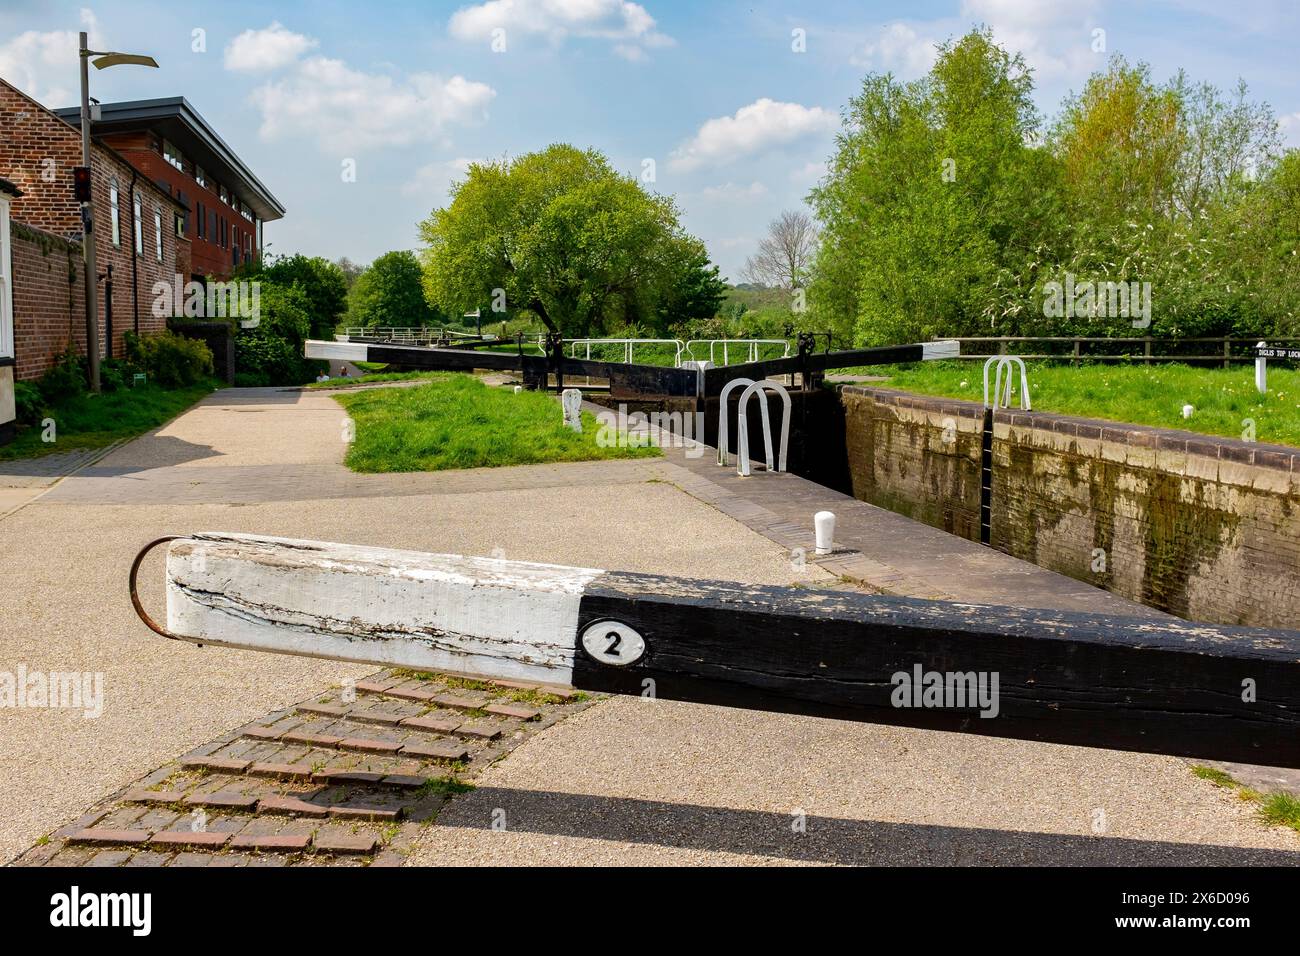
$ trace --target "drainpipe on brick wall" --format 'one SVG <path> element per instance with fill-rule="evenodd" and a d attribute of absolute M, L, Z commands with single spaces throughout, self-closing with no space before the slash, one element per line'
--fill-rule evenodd
<path fill-rule="evenodd" d="M 135 212 L 135 191 L 138 173 L 133 166 L 130 190 L 130 206 L 132 218 L 131 244 L 132 262 L 133 325 L 134 332 L 138 337 L 140 330 L 139 324 L 138 291 L 138 260 L 143 251 L 143 208 L 141 212 L 139 229 L 141 238 L 140 243 L 141 249 L 137 251 L 135 240 L 136 231 Z"/>

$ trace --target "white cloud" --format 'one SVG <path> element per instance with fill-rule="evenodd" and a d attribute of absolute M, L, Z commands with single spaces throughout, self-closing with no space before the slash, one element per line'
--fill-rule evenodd
<path fill-rule="evenodd" d="M 462 157 L 446 161 L 427 164 L 418 168 L 410 179 L 400 188 L 403 194 L 441 202 L 446 198 L 452 182 L 464 178 L 471 164 L 478 160 Z"/>
<path fill-rule="evenodd" d="M 1042 3 L 1037 0 L 962 0 L 961 16 L 987 25 L 992 31 L 995 40 L 1010 51 L 1021 53 L 1038 80 L 1065 80 L 1084 76 L 1105 65 L 1106 51 L 1094 52 L 1092 30 L 1097 24 L 1095 16 L 1100 7 L 1100 0 L 1077 0 L 1069 4 Z"/>
<path fill-rule="evenodd" d="M 224 53 L 224 65 L 227 70 L 246 72 L 260 72 L 278 69 L 296 61 L 309 50 L 319 45 L 317 40 L 289 30 L 275 20 L 269 27 L 259 30 L 247 30 L 235 37 L 227 46 Z"/>
<path fill-rule="evenodd" d="M 0 76 L 47 107 L 54 108 L 75 105 L 79 98 L 79 44 L 78 31 L 57 31 L 41 32 L 30 30 L 17 35 L 0 45 Z M 81 8 L 80 13 L 80 26 L 88 35 L 88 42 L 93 50 L 104 46 L 95 15 L 90 9 Z"/>
<path fill-rule="evenodd" d="M 736 202 L 752 200 L 766 195 L 768 191 L 766 186 L 757 180 L 746 186 L 737 184 L 733 182 L 728 182 L 722 185 L 706 187 L 702 190 L 702 195 L 705 199 L 713 201 Z"/>
<path fill-rule="evenodd" d="M 540 36 L 557 45 L 570 37 L 613 41 L 615 53 L 629 60 L 640 60 L 646 57 L 646 49 L 671 45 L 675 41 L 656 30 L 656 21 L 640 4 L 623 0 L 490 0 L 481 4 L 460 8 L 449 21 L 449 33 L 462 41 L 488 43 L 493 39 L 493 30 L 504 30 L 508 50 L 513 35 Z"/>
<path fill-rule="evenodd" d="M 936 58 L 936 41 L 933 37 L 922 34 L 907 24 L 895 23 L 883 27 L 875 38 L 867 43 L 860 54 L 850 57 L 854 65 L 892 72 L 905 79 L 914 79 L 928 72 Z"/>
<path fill-rule="evenodd" d="M 434 139 L 449 125 L 470 123 L 483 118 L 496 90 L 458 75 L 446 79 L 431 73 L 414 73 L 401 77 L 359 71 L 336 59 L 314 56 L 300 62 L 286 78 L 262 86 L 253 91 L 253 101 L 263 115 L 259 133 L 264 140 L 304 137 L 315 139 L 321 148 L 334 152 L 378 146 L 398 146 Z"/>
<path fill-rule="evenodd" d="M 809 162 L 795 169 L 790 172 L 790 180 L 794 183 L 801 185 L 812 185 L 820 181 L 829 171 L 829 161 L 821 160 Z"/>
<path fill-rule="evenodd" d="M 1300 147 L 1300 111 L 1279 117 L 1278 122 L 1286 146 Z"/>
<path fill-rule="evenodd" d="M 834 113 L 819 107 L 810 107 L 763 98 L 738 110 L 734 115 L 715 118 L 705 122 L 693 138 L 673 152 L 670 158 L 670 167 L 677 171 L 689 171 L 705 165 L 720 165 L 741 157 L 757 153 L 802 139 L 818 137 L 838 126 L 838 117 Z"/>

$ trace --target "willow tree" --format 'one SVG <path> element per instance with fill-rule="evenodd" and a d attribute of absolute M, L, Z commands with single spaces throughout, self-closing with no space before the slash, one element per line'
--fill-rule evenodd
<path fill-rule="evenodd" d="M 600 153 L 561 144 L 511 160 L 472 164 L 464 180 L 453 186 L 450 204 L 434 211 L 420 226 L 425 289 L 430 301 L 454 315 L 475 309 L 533 313 L 551 330 L 572 338 L 593 335 L 619 325 L 660 325 L 665 317 L 687 318 L 697 312 L 714 309 L 722 293 L 715 269 L 709 270 L 702 245 L 682 230 L 673 200 L 644 191 L 634 178 L 617 173 Z M 717 296 L 685 295 L 683 290 L 711 281 Z"/>

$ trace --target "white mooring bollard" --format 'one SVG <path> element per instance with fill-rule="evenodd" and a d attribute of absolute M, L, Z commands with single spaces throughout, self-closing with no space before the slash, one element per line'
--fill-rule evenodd
<path fill-rule="evenodd" d="M 582 432 L 581 414 L 582 392 L 578 389 L 565 389 L 561 396 L 564 419 L 564 424 L 576 432 Z"/>
<path fill-rule="evenodd" d="M 829 511 L 821 511 L 814 514 L 815 536 L 815 553 L 821 555 L 832 553 L 835 522 L 835 514 Z"/>
<path fill-rule="evenodd" d="M 514 385 L 513 390 L 514 394 L 520 394 L 523 390 L 523 385 Z"/>
<path fill-rule="evenodd" d="M 1194 406 L 1190 404 L 1185 404 L 1182 408 L 1182 417 L 1185 419 L 1191 419 L 1194 413 Z"/>
<path fill-rule="evenodd" d="M 1260 394 L 1267 394 L 1267 358 L 1263 355 L 1257 354 L 1255 365 L 1255 382 L 1257 390 Z M 1261 341 L 1256 346 L 1257 352 L 1267 348 L 1267 342 Z"/>

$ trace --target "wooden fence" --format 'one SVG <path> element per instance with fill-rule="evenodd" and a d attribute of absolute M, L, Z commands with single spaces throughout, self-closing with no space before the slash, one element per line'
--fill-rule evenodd
<path fill-rule="evenodd" d="M 1221 364 L 1224 368 L 1236 363 L 1254 362 L 1254 347 L 1263 340 L 1272 345 L 1300 343 L 1300 339 L 1280 339 L 1257 336 L 1167 338 L 1147 337 L 1069 337 L 988 336 L 955 338 L 961 345 L 961 358 L 983 360 L 995 355 L 1014 354 L 1024 359 L 1069 361 L 1073 364 L 1084 362 L 1138 362 L 1143 364 L 1177 362 L 1192 364 Z"/>

